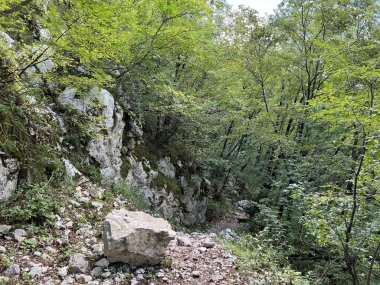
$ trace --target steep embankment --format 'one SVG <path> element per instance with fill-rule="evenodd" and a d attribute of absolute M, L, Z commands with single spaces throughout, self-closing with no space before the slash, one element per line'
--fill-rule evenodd
<path fill-rule="evenodd" d="M 136 201 L 125 199 L 122 195 L 106 193 L 104 189 L 93 184 L 81 176 L 81 184 L 69 190 L 61 199 L 70 199 L 66 205 L 59 208 L 59 213 L 50 219 L 44 228 L 10 225 L 0 225 L 0 280 L 0 284 L 65 284 L 196 284 L 247 284 L 245 279 L 236 270 L 236 257 L 225 252 L 220 244 L 215 241 L 216 234 L 205 234 L 197 233 L 187 234 L 178 232 L 176 239 L 170 243 L 166 257 L 160 266 L 145 266 L 139 267 L 122 264 L 110 264 L 103 256 L 103 248 L 101 224 L 105 215 L 113 209 L 125 208 L 130 209 L 136 209 Z"/>

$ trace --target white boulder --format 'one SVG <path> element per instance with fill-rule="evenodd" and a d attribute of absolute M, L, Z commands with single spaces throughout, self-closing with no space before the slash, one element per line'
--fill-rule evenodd
<path fill-rule="evenodd" d="M 115 210 L 108 214 L 103 225 L 104 254 L 110 262 L 121 262 L 133 265 L 142 265 L 146 264 L 153 265 L 159 264 L 165 257 L 165 253 L 169 242 L 175 238 L 175 233 L 171 228 L 170 224 L 165 220 L 161 218 L 156 218 L 144 212 L 136 212 L 128 211 L 124 209 Z"/>
<path fill-rule="evenodd" d="M 0 200 L 4 200 L 8 199 L 15 190 L 16 190 L 18 181 L 19 169 L 19 164 L 17 160 L 15 159 L 4 159 L 4 160 L 0 158 Z"/>

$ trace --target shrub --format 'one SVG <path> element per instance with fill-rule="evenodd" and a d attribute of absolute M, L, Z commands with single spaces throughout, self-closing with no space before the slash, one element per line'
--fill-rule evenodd
<path fill-rule="evenodd" d="M 123 180 L 122 180 L 113 186 L 112 191 L 115 196 L 119 195 L 127 199 L 133 206 L 135 208 L 138 210 L 148 210 L 149 206 L 144 199 L 143 195 L 137 190 L 139 189 L 132 188 Z"/>
<path fill-rule="evenodd" d="M 207 206 L 206 215 L 206 219 L 209 221 L 217 220 L 222 218 L 228 214 L 232 211 L 232 208 L 231 203 L 224 199 L 222 200 L 214 200 L 210 202 Z"/>
<path fill-rule="evenodd" d="M 27 187 L 21 188 L 13 194 L 11 198 L 0 207 L 0 216 L 14 223 L 16 222 L 25 223 L 34 223 L 40 225 L 54 222 L 54 215 L 57 213 L 61 203 L 54 195 L 53 191 L 49 185 L 45 183 L 37 184 Z"/>
<path fill-rule="evenodd" d="M 279 251 L 264 239 L 260 238 L 260 236 L 254 237 L 250 235 L 243 235 L 236 241 L 223 240 L 223 243 L 226 249 L 239 257 L 238 264 L 239 269 L 245 276 L 256 276 L 250 279 L 250 284 L 253 285 L 269 284 L 276 285 L 288 284 L 301 285 L 307 285 L 316 284 L 302 277 L 300 272 L 295 271 L 291 269 L 287 261 Z"/>

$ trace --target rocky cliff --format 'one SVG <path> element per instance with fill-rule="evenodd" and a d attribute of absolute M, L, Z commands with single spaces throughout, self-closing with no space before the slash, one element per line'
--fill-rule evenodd
<path fill-rule="evenodd" d="M 165 218 L 169 218 L 188 225 L 204 223 L 208 197 L 211 190 L 209 181 L 200 174 L 183 171 L 188 167 L 189 163 L 178 161 L 172 161 L 170 154 L 150 160 L 149 152 L 155 151 L 146 147 L 141 124 L 134 113 L 125 102 L 127 97 L 121 92 L 118 96 L 119 100 L 115 100 L 114 96 L 107 90 L 99 86 L 93 86 L 84 90 L 80 90 L 71 86 L 54 86 L 45 75 L 49 72 L 54 74 L 56 65 L 47 52 L 40 64 L 27 69 L 23 81 L 24 86 L 29 89 L 38 87 L 37 91 L 28 96 L 29 112 L 34 112 L 38 118 L 44 121 L 46 125 L 44 133 L 40 135 L 29 127 L 29 136 L 34 136 L 36 142 L 56 137 L 51 143 L 60 165 L 64 168 L 68 178 L 75 179 L 77 173 L 85 174 L 90 180 L 97 176 L 96 182 L 106 186 L 110 186 L 124 179 L 130 186 L 141 193 L 146 203 Z M 8 199 L 20 184 L 34 182 L 29 173 L 31 169 L 27 167 L 22 159 L 18 159 L 0 149 L 0 200 Z M 4 41 L 11 49 L 15 42 L 8 34 L 1 33 L 0 41 Z M 38 92 L 46 92 L 50 93 L 53 100 L 47 101 Z M 58 178 L 51 174 L 47 179 Z M 145 153 L 138 152 L 143 146 Z M 77 72 L 82 72 L 80 65 Z"/>

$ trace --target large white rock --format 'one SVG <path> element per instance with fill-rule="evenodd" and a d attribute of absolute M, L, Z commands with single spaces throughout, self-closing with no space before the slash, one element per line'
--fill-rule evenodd
<path fill-rule="evenodd" d="M 133 265 L 155 265 L 160 263 L 165 257 L 165 253 L 169 242 L 175 238 L 175 233 L 171 228 L 170 224 L 165 220 L 161 218 L 156 218 L 144 212 L 136 212 L 128 211 L 124 209 L 115 210 L 108 214 L 103 225 L 104 254 L 110 262 L 121 262 Z"/>
<path fill-rule="evenodd" d="M 19 164 L 17 160 L 15 159 L 4 159 L 4 160 L 0 158 L 0 200 L 4 200 L 9 198 L 14 191 L 16 190 L 18 181 L 19 169 Z"/>
<path fill-rule="evenodd" d="M 173 178 L 175 178 L 176 172 L 175 174 L 176 169 L 174 165 L 171 163 L 170 158 L 171 157 L 164 157 L 158 161 L 158 168 L 162 173 L 168 177 Z"/>
<path fill-rule="evenodd" d="M 8 47 L 12 47 L 14 42 L 14 41 L 9 35 L 4 32 L 0 31 L 0 39 L 1 41 L 5 41 L 8 46 Z"/>
<path fill-rule="evenodd" d="M 87 149 L 91 157 L 92 157 L 99 163 L 103 184 L 110 184 L 120 179 L 120 168 L 122 164 L 121 155 L 123 131 L 125 124 L 123 120 L 123 110 L 115 101 L 112 95 L 107 90 L 96 87 L 92 88 L 87 95 L 77 99 L 77 89 L 67 87 L 58 98 L 59 103 L 64 107 L 69 106 L 75 109 L 83 111 L 91 115 L 94 111 L 94 105 L 101 106 L 101 115 L 103 119 L 103 126 L 102 133 L 88 144 Z"/>

